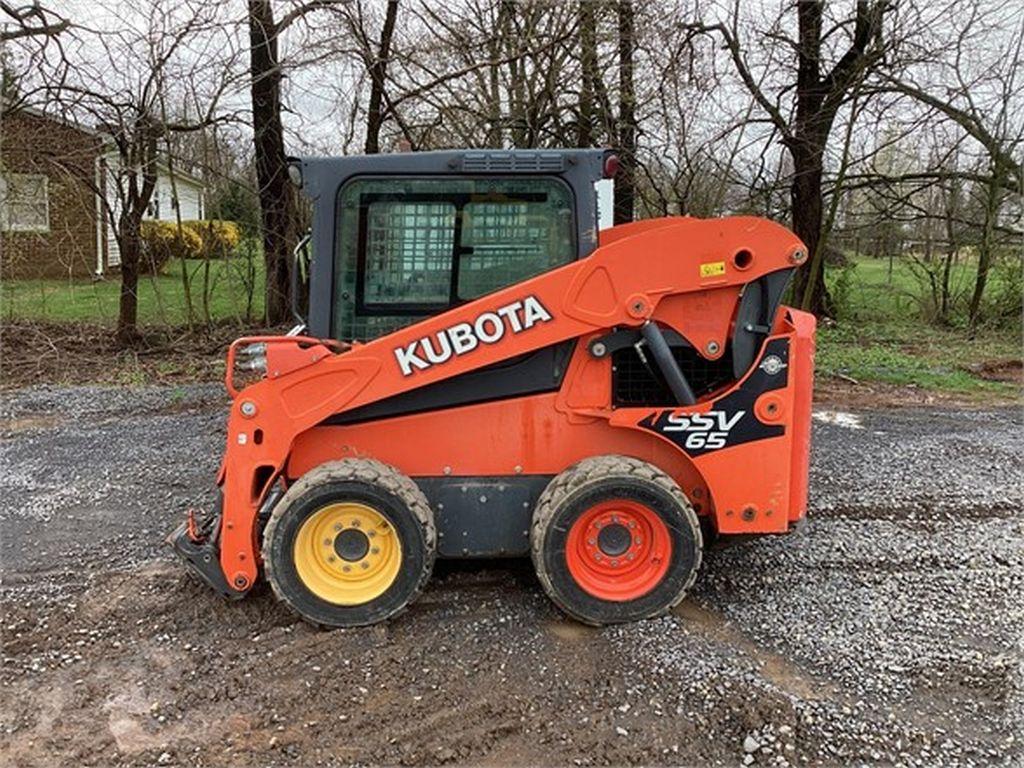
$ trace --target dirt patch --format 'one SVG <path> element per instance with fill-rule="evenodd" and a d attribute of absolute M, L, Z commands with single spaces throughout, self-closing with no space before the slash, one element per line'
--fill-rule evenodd
<path fill-rule="evenodd" d="M 55 426 L 61 422 L 62 418 L 56 415 L 50 414 L 34 414 L 26 416 L 14 418 L 0 419 L 0 434 L 11 434 L 46 429 Z"/>
<path fill-rule="evenodd" d="M 138 342 L 130 348 L 117 344 L 111 327 L 97 324 L 24 322 L 4 321 L 1 341 L 3 365 L 0 387 L 8 390 L 41 383 L 54 384 L 106 383 L 125 384 L 199 382 L 223 379 L 224 357 L 229 343 L 239 335 L 284 332 L 280 330 L 242 329 L 235 325 L 215 326 L 199 333 L 170 328 L 147 328 Z"/>
<path fill-rule="evenodd" d="M 814 400 L 816 404 L 842 407 L 848 409 L 864 409 L 930 407 L 979 408 L 1016 404 L 1021 398 L 1020 394 L 1006 394 L 984 390 L 969 392 L 956 392 L 933 390 L 910 385 L 896 385 L 877 382 L 861 382 L 839 377 L 818 376 L 814 385 Z"/>
<path fill-rule="evenodd" d="M 980 378 L 991 381 L 1005 382 L 1019 384 L 1024 384 L 1024 361 L 1017 359 L 1006 360 L 987 361 L 967 369 L 972 373 Z"/>

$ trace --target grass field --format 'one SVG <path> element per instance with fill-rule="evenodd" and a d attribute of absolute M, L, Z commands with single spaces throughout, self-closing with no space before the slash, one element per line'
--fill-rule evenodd
<path fill-rule="evenodd" d="M 139 277 L 139 325 L 185 326 L 189 317 L 182 273 L 183 265 L 189 277 L 193 321 L 204 322 L 208 310 L 211 322 L 235 321 L 241 324 L 258 323 L 263 311 L 263 266 L 260 258 L 237 257 L 232 259 L 211 261 L 191 260 L 170 262 L 160 275 Z M 120 285 L 119 276 L 115 274 L 106 279 L 97 281 L 34 279 L 3 281 L 0 291 L 0 312 L 4 319 L 115 324 L 118 316 Z M 207 297 L 205 309 L 203 300 L 204 292 Z"/>
<path fill-rule="evenodd" d="M 923 284 L 905 262 L 895 261 L 891 275 L 887 259 L 858 259 L 847 270 L 831 269 L 831 289 L 840 307 L 837 321 L 820 325 L 817 361 L 819 377 L 862 383 L 912 387 L 981 397 L 1014 397 L 1020 390 L 1019 382 L 991 381 L 977 374 L 981 366 L 1021 361 L 1022 335 L 1020 324 L 999 328 L 984 328 L 971 340 L 964 329 L 939 327 L 927 321 L 927 310 L 922 306 Z M 114 276 L 106 281 L 15 280 L 3 282 L 0 292 L 0 318 L 13 321 L 79 322 L 112 326 L 116 322 L 120 284 Z M 205 319 L 202 297 L 204 283 L 207 287 L 209 318 L 215 323 L 254 328 L 261 326 L 263 276 L 261 259 L 240 257 L 229 260 L 209 262 L 210 274 L 204 280 L 204 261 L 187 261 L 184 265 L 190 277 L 194 321 L 202 325 Z M 142 326 L 185 326 L 187 317 L 180 262 L 171 262 L 162 275 L 141 277 L 139 289 L 139 319 Z M 954 275 L 954 284 L 962 297 L 972 285 L 973 265 L 959 265 Z M 1003 289 L 996 274 L 990 289 L 993 293 Z"/>
<path fill-rule="evenodd" d="M 874 382 L 967 394 L 992 395 L 1012 395 L 1020 391 L 1019 383 L 986 380 L 975 374 L 981 366 L 1021 360 L 1023 338 L 1020 324 L 998 327 L 982 327 L 972 340 L 964 328 L 938 326 L 928 321 L 927 287 L 905 262 L 895 261 L 891 273 L 887 259 L 857 259 L 845 276 L 838 270 L 832 271 L 830 288 L 839 305 L 838 319 L 834 324 L 822 324 L 819 330 L 817 365 L 819 376 L 840 376 L 866 383 Z M 955 266 L 951 282 L 963 305 L 973 284 L 974 264 L 961 264 Z M 1001 276 L 994 272 L 988 290 L 993 296 L 1009 287 L 1000 283 Z M 963 321 L 963 317 L 954 316 L 954 322 Z"/>

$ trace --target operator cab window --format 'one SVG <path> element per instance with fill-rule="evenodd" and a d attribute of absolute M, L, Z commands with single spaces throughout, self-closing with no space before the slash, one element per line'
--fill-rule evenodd
<path fill-rule="evenodd" d="M 366 341 L 421 319 L 569 262 L 575 258 L 573 203 L 570 189 L 557 179 L 516 177 L 481 179 L 457 177 L 430 179 L 356 179 L 345 186 L 339 198 L 334 303 L 334 335 Z"/>

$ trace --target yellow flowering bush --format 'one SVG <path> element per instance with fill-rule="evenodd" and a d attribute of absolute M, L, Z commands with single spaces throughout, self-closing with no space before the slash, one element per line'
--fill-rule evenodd
<path fill-rule="evenodd" d="M 184 221 L 182 226 L 186 226 L 193 231 L 200 237 L 202 245 L 201 254 L 203 258 L 228 258 L 241 241 L 241 233 L 237 224 L 232 221 L 220 220 Z"/>
<path fill-rule="evenodd" d="M 192 229 L 184 226 L 179 228 L 177 222 L 165 221 L 143 221 L 140 228 L 141 248 L 140 272 L 156 274 L 162 271 L 165 265 L 172 259 L 187 259 L 200 257 L 203 246 L 202 238 Z"/>
<path fill-rule="evenodd" d="M 222 220 L 182 221 L 180 227 L 176 221 L 159 221 L 147 220 L 142 223 L 140 234 L 142 243 L 142 254 L 140 269 L 143 273 L 159 273 L 171 259 L 220 259 L 230 257 L 241 240 L 241 234 L 236 222 Z"/>

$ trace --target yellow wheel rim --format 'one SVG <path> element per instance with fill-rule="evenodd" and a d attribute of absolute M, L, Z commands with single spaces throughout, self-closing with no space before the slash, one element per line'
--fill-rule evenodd
<path fill-rule="evenodd" d="M 401 544 L 393 527 L 383 515 L 371 507 L 361 503 L 346 502 L 329 505 L 318 510 L 302 523 L 295 540 L 293 554 L 296 570 L 303 584 L 316 596 L 333 604 L 351 606 L 364 604 L 382 595 L 395 581 L 402 563 Z"/>

